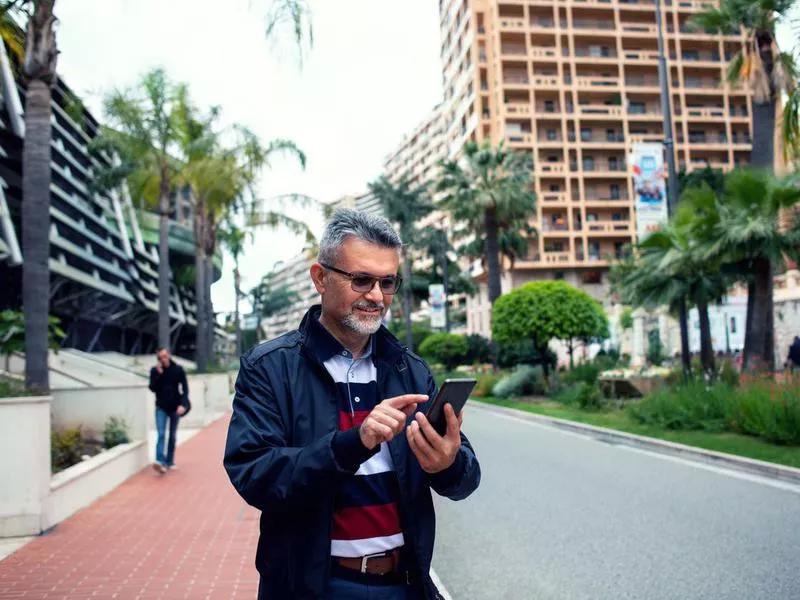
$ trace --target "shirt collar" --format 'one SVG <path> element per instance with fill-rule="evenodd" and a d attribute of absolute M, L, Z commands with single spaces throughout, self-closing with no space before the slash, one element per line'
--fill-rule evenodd
<path fill-rule="evenodd" d="M 319 321 L 319 315 L 312 315 L 309 324 L 309 340 L 317 357 L 320 362 L 324 362 L 337 355 L 349 359 L 353 359 L 353 354 L 342 345 Z M 370 337 L 363 354 L 359 357 L 362 359 L 371 357 L 373 352 L 374 336 Z"/>

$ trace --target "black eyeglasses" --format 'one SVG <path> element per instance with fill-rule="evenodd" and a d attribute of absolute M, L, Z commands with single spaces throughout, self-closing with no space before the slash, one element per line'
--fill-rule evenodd
<path fill-rule="evenodd" d="M 376 282 L 378 281 L 381 292 L 388 295 L 394 294 L 398 292 L 402 283 L 402 277 L 397 275 L 393 275 L 378 277 L 364 273 L 353 273 L 344 271 L 323 263 L 320 263 L 322 267 L 339 274 L 349 279 L 351 283 L 351 289 L 356 292 L 361 293 L 366 293 L 372 290 Z"/>

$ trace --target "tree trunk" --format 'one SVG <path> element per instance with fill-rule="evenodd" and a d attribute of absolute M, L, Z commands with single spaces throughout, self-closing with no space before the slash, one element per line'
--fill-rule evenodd
<path fill-rule="evenodd" d="M 568 343 L 568 350 L 570 361 L 570 369 L 574 368 L 574 347 L 573 340 L 569 338 Z"/>
<path fill-rule="evenodd" d="M 496 209 L 492 208 L 485 211 L 486 245 L 486 260 L 488 275 L 488 291 L 490 306 L 501 296 L 501 280 L 499 256 L 498 228 L 497 221 Z"/>
<path fill-rule="evenodd" d="M 206 321 L 202 317 L 205 313 L 206 298 L 205 275 L 205 212 L 203 200 L 198 198 L 195 204 L 193 217 L 195 245 L 195 301 L 196 307 L 195 360 L 198 372 L 202 373 L 206 372 L 208 356 L 205 343 L 206 335 Z"/>
<path fill-rule="evenodd" d="M 748 296 L 748 308 L 752 307 L 752 319 L 748 316 L 748 328 L 746 332 L 743 370 L 753 372 L 766 370 L 771 371 L 774 367 L 774 334 L 773 329 L 772 266 L 770 261 L 762 258 L 754 261 L 753 281 L 749 288 L 753 295 L 752 305 Z"/>
<path fill-rule="evenodd" d="M 234 320 L 235 318 L 235 344 L 236 342 L 235 353 L 237 358 L 242 355 L 242 333 L 240 321 L 239 304 L 241 294 L 240 287 L 240 275 L 238 258 L 235 259 L 234 276 L 235 300 Z"/>
<path fill-rule="evenodd" d="M 51 87 L 41 80 L 33 80 L 28 83 L 25 110 L 25 121 L 26 131 L 23 154 L 22 250 L 24 258 L 23 267 L 23 303 L 25 334 L 26 378 L 26 389 L 42 392 L 49 390 L 48 353 L 48 327 L 50 288 L 49 264 L 50 246 L 49 238 L 50 222 L 51 150 Z"/>
<path fill-rule="evenodd" d="M 170 182 L 166 164 L 163 164 L 161 171 L 159 209 L 160 216 L 159 221 L 159 285 L 158 346 L 168 348 L 170 344 L 170 317 L 169 313 L 170 301 L 170 273 L 168 240 L 170 208 Z"/>
<path fill-rule="evenodd" d="M 402 267 L 405 284 L 403 287 L 403 306 L 406 335 L 406 345 L 413 351 L 417 350 L 413 346 L 413 337 L 411 317 L 411 270 L 409 258 L 406 250 L 404 247 L 402 256 L 403 260 Z"/>
<path fill-rule="evenodd" d="M 705 300 L 697 303 L 700 331 L 700 355 L 702 367 L 706 375 L 709 379 L 714 377 L 716 372 L 714 352 L 711 335 L 711 331 L 708 310 L 708 304 Z"/>
<path fill-rule="evenodd" d="M 195 280 L 196 314 L 195 359 L 198 372 L 203 373 L 207 371 L 207 356 L 205 340 L 206 340 L 206 321 L 203 317 L 206 309 L 205 266 L 205 254 L 203 248 L 196 248 L 195 264 L 196 282 Z"/>
<path fill-rule="evenodd" d="M 217 364 L 217 359 L 214 350 L 215 328 L 214 313 L 211 295 L 211 286 L 213 282 L 214 275 L 213 260 L 213 255 L 207 254 L 205 258 L 206 265 L 205 274 L 206 298 L 206 338 L 207 336 L 206 347 L 210 364 Z"/>
<path fill-rule="evenodd" d="M 776 104 L 775 100 L 776 92 L 773 83 L 774 64 L 772 54 L 772 46 L 773 40 L 771 35 L 765 32 L 757 36 L 760 57 L 763 63 L 767 77 L 770 82 L 770 97 L 761 102 L 753 101 L 753 140 L 750 164 L 753 167 L 767 170 L 771 173 L 774 169 L 774 147 L 776 119 Z"/>

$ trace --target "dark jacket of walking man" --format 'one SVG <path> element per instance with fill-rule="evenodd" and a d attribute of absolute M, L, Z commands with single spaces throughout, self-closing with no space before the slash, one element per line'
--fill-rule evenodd
<path fill-rule="evenodd" d="M 157 438 L 155 460 L 153 467 L 156 471 L 163 474 L 169 469 L 175 469 L 174 459 L 178 421 L 185 412 L 188 399 L 188 387 L 186 375 L 184 369 L 172 360 L 168 348 L 159 348 L 156 354 L 157 364 L 151 369 L 149 388 L 156 396 L 156 416 Z M 169 423 L 169 434 L 166 453 L 164 451 L 167 423 Z"/>
<path fill-rule="evenodd" d="M 795 337 L 792 344 L 790 345 L 787 360 L 789 368 L 792 373 L 800 366 L 800 337 L 796 336 Z"/>
<path fill-rule="evenodd" d="M 447 435 L 439 436 L 423 415 L 424 404 L 437 390 L 428 365 L 402 345 L 382 325 L 382 320 L 402 282 L 398 275 L 400 239 L 385 219 L 347 210 L 333 214 L 320 243 L 319 258 L 309 271 L 322 305 L 310 308 L 297 330 L 257 346 L 242 358 L 223 463 L 235 488 L 247 502 L 261 511 L 261 531 L 256 559 L 260 580 L 259 599 L 293 599 L 440 598 L 429 574 L 434 542 L 435 517 L 430 489 L 455 501 L 468 497 L 479 485 L 481 471 L 474 451 L 460 430 L 461 420 L 447 404 Z"/>

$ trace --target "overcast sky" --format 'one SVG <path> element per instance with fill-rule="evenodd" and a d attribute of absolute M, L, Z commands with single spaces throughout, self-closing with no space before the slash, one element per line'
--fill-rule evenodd
<path fill-rule="evenodd" d="M 305 172 L 290 162 L 278 162 L 263 176 L 262 191 L 265 196 L 297 192 L 325 201 L 361 191 L 380 174 L 384 157 L 416 126 L 441 98 L 441 68 L 439 58 L 438 3 L 434 0 L 312 0 L 315 45 L 301 70 L 292 54 L 264 40 L 264 26 L 269 0 L 59 0 L 55 7 L 58 18 L 59 72 L 99 119 L 103 91 L 133 85 L 144 71 L 163 65 L 174 79 L 187 82 L 199 106 L 221 105 L 225 120 L 248 126 L 264 139 L 292 138 L 309 156 Z M 243 287 L 248 290 L 278 260 L 291 258 L 299 252 L 303 242 L 287 232 L 258 231 L 242 262 Z M 233 310 L 231 261 L 227 259 L 222 279 L 211 288 L 216 310 Z M 322 219 L 311 213 L 302 216 L 319 235 Z M 786 29 L 781 37 L 785 49 L 792 37 Z"/>
<path fill-rule="evenodd" d="M 383 159 L 441 98 L 441 72 L 439 58 L 438 3 L 434 0 L 312 0 L 314 45 L 301 70 L 290 51 L 283 51 L 263 39 L 268 0 L 59 0 L 55 7 L 58 18 L 59 72 L 99 119 L 103 91 L 134 84 L 141 73 L 155 66 L 164 66 L 174 79 L 187 82 L 199 106 L 221 105 L 225 121 L 245 124 L 264 139 L 292 138 L 307 154 L 309 164 L 304 172 L 291 162 L 278 162 L 263 176 L 262 189 L 265 195 L 300 192 L 325 201 L 364 190 L 368 182 L 380 175 Z M 242 263 L 245 290 L 257 282 L 276 260 L 292 258 L 302 248 L 302 241 L 287 233 L 258 232 Z M 223 278 L 211 288 L 216 310 L 233 310 L 232 261 L 226 260 Z M 322 221 L 314 215 L 304 215 L 319 235 Z"/>

